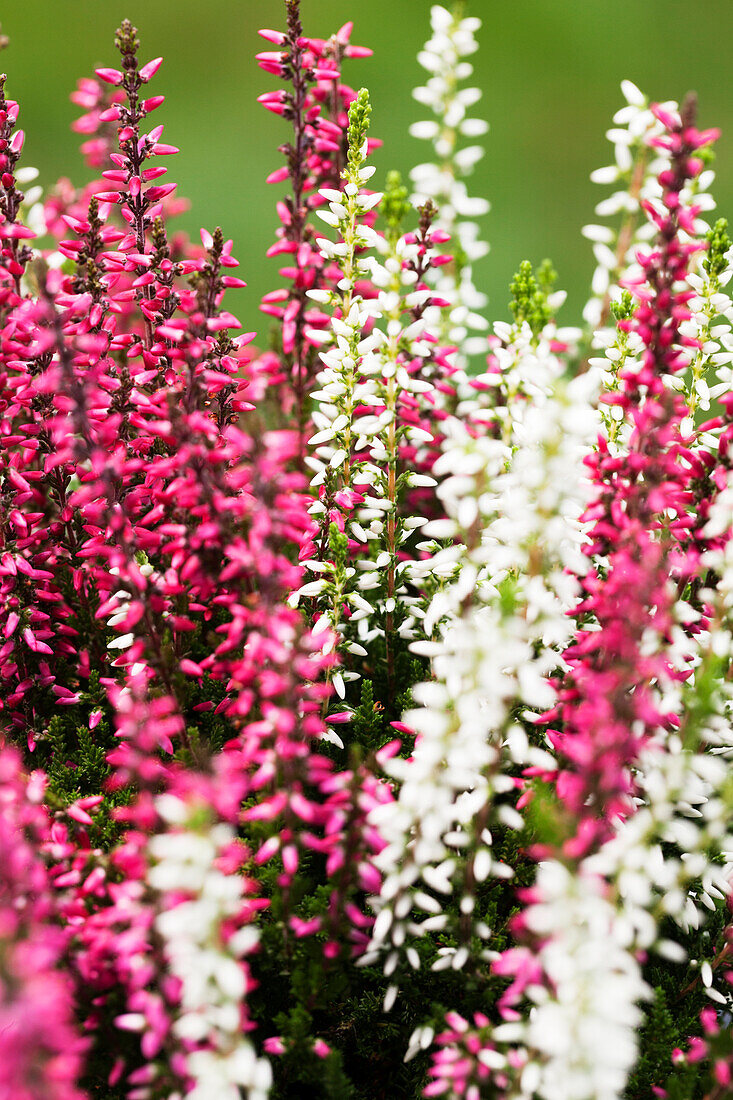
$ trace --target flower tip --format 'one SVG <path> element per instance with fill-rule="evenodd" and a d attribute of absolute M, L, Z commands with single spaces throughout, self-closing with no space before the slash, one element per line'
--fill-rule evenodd
<path fill-rule="evenodd" d="M 123 73 L 118 70 L 110 68 L 97 68 L 95 71 L 96 76 L 104 82 L 118 87 L 123 81 Z"/>
<path fill-rule="evenodd" d="M 347 45 L 354 27 L 353 21 L 347 21 L 337 32 L 335 36 L 337 42 L 342 45 Z"/>
<path fill-rule="evenodd" d="M 159 68 L 163 61 L 163 57 L 158 57 L 147 63 L 140 71 L 140 77 L 144 83 L 149 81 Z"/>
<path fill-rule="evenodd" d="M 279 45 L 284 44 L 288 37 L 282 32 L 266 28 L 258 30 L 258 34 L 270 42 Z"/>

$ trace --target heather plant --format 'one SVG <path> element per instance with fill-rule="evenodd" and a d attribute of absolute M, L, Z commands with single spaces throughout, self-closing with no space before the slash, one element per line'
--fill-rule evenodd
<path fill-rule="evenodd" d="M 351 21 L 325 40 L 307 37 L 297 0 L 285 0 L 282 30 L 263 29 L 258 65 L 280 83 L 259 98 L 280 128 L 274 245 L 283 284 L 262 299 L 270 331 L 243 334 L 229 295 L 244 288 L 234 245 L 213 218 L 196 243 L 174 227 L 184 205 L 166 174 L 177 149 L 154 123 L 160 58 L 143 63 L 137 29 L 125 19 L 114 37 L 118 61 L 82 79 L 72 95 L 93 183 L 34 186 L 9 80 L 0 81 L 0 1097 L 17 1100 L 448 1097 L 469 1100 L 722 1100 L 733 1095 L 733 734 L 733 454 L 731 243 L 724 217 L 710 224 L 713 130 L 699 130 L 695 98 L 656 104 L 628 80 L 610 132 L 615 161 L 592 178 L 615 188 L 585 230 L 598 264 L 580 324 L 562 324 L 554 266 L 517 258 L 508 316 L 490 323 L 472 273 L 488 205 L 466 183 L 487 124 L 467 115 L 481 93 L 467 84 L 481 22 L 461 5 L 433 6 L 416 99 L 436 116 L 411 131 L 432 144 L 434 159 L 411 172 L 414 195 L 395 171 L 376 179 L 369 90 L 349 87 L 351 62 L 371 52 L 351 44 Z"/>

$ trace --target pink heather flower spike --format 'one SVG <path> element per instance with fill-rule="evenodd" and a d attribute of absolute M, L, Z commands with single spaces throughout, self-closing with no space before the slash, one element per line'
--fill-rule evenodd
<path fill-rule="evenodd" d="M 278 232 L 278 241 L 268 255 L 286 254 L 290 265 L 280 270 L 290 285 L 282 297 L 265 296 L 261 309 L 282 321 L 282 352 L 276 361 L 271 354 L 262 357 L 262 366 L 271 377 L 277 399 L 274 415 L 294 415 L 300 438 L 300 455 L 303 462 L 308 431 L 307 414 L 308 398 L 318 370 L 319 340 L 329 316 L 308 300 L 308 292 L 330 286 L 338 276 L 338 269 L 320 254 L 310 215 L 325 202 L 319 191 L 324 187 L 340 190 L 346 147 L 347 110 L 354 93 L 340 82 L 341 57 L 350 55 L 350 47 L 336 37 L 323 41 L 304 38 L 297 2 L 288 5 L 288 32 L 261 31 L 262 36 L 284 49 L 257 55 L 260 66 L 288 81 L 288 88 L 262 94 L 258 100 L 269 110 L 290 120 L 293 130 L 293 141 L 282 147 L 288 164 L 270 175 L 267 182 L 291 181 L 291 194 L 277 208 L 282 225 Z"/>
<path fill-rule="evenodd" d="M 629 286 L 639 301 L 630 324 L 644 348 L 639 367 L 622 371 L 617 399 L 632 426 L 628 455 L 616 458 L 602 439 L 598 453 L 587 460 L 597 485 L 596 500 L 589 511 L 590 533 L 589 553 L 609 559 L 602 576 L 592 570 L 583 581 L 586 595 L 580 610 L 592 613 L 600 629 L 579 634 L 565 656 L 571 668 L 565 683 L 560 711 L 564 732 L 553 737 L 568 763 L 558 782 L 561 795 L 578 818 L 595 818 L 593 833 L 604 834 L 612 817 L 630 812 L 633 786 L 630 768 L 653 729 L 674 719 L 659 695 L 676 676 L 665 653 L 665 640 L 671 625 L 674 595 L 669 582 L 670 566 L 676 573 L 676 582 L 684 586 L 694 562 L 676 559 L 673 546 L 656 535 L 659 519 L 669 508 L 684 516 L 690 470 L 679 461 L 676 448 L 686 408 L 664 383 L 664 375 L 681 372 L 690 362 L 682 347 L 698 345 L 679 330 L 682 322 L 689 318 L 687 290 L 673 290 L 684 282 L 689 258 L 700 246 L 678 242 L 682 209 L 667 196 L 678 196 L 690 175 L 690 158 L 703 139 L 689 122 L 693 107 L 684 105 L 685 124 L 679 121 L 668 135 L 652 139 L 670 149 L 672 166 L 661 174 L 662 201 L 648 212 L 659 230 L 658 245 L 648 253 L 637 253 L 651 291 Z M 658 637 L 658 645 L 650 646 L 650 630 Z M 627 692 L 630 682 L 636 685 L 632 696 Z"/>

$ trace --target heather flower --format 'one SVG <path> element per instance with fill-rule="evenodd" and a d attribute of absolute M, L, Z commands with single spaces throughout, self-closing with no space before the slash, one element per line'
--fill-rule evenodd
<path fill-rule="evenodd" d="M 532 745 L 514 715 L 518 704 L 540 711 L 551 704 L 555 694 L 547 679 L 560 662 L 558 650 L 568 636 L 567 611 L 573 606 L 577 591 L 562 567 L 578 567 L 582 537 L 578 523 L 587 491 L 581 461 L 595 422 L 579 412 L 588 399 L 588 381 L 578 380 L 565 393 L 546 394 L 543 406 L 527 410 L 513 451 L 501 441 L 476 434 L 454 421 L 435 469 L 441 480 L 438 491 L 449 518 L 429 524 L 423 533 L 461 540 L 434 555 L 425 566 L 452 581 L 435 595 L 422 625 L 434 641 L 413 643 L 413 650 L 431 657 L 434 681 L 415 686 L 414 697 L 420 706 L 404 715 L 404 724 L 418 735 L 410 761 L 395 760 L 388 769 L 400 784 L 398 800 L 375 811 L 374 821 L 388 845 L 375 861 L 385 876 L 369 953 L 391 943 L 397 950 L 387 956 L 386 973 L 393 971 L 403 942 L 413 967 L 418 959 L 408 937 L 446 928 L 449 917 L 441 903 L 423 887 L 447 896 L 460 890 L 459 948 L 442 950 L 432 969 L 462 968 L 470 957 L 471 935 L 486 940 L 489 929 L 472 919 L 474 887 L 490 876 L 511 877 L 511 868 L 491 855 L 492 825 L 522 827 L 510 796 L 515 786 L 509 774 L 517 763 L 552 771 L 552 757 Z M 429 914 L 420 922 L 410 913 L 413 905 Z"/>
<path fill-rule="evenodd" d="M 628 269 L 636 266 L 636 248 L 648 244 L 654 233 L 654 228 L 643 216 L 642 201 L 659 197 L 658 174 L 667 165 L 664 151 L 651 147 L 649 139 L 661 133 L 661 125 L 651 109 L 647 98 L 632 81 L 624 80 L 620 86 L 626 103 L 613 117 L 614 127 L 605 134 L 614 147 L 614 163 L 595 170 L 591 175 L 592 182 L 605 186 L 615 185 L 617 189 L 598 204 L 595 212 L 601 219 L 620 218 L 620 224 L 613 226 L 597 224 L 583 226 L 583 235 L 592 242 L 596 267 L 592 281 L 593 295 L 584 308 L 583 316 L 593 330 L 594 344 L 609 326 L 612 303 L 621 298 L 620 284 Z"/>
<path fill-rule="evenodd" d="M 0 1093 L 29 1100 L 42 1094 L 53 1100 L 82 1100 L 84 1095 L 78 1085 L 88 1044 L 78 1032 L 73 1015 L 73 990 L 69 976 L 62 967 L 71 929 L 59 923 L 57 893 L 43 852 L 52 847 L 53 835 L 48 814 L 42 803 L 45 783 L 42 774 L 24 778 L 16 749 L 4 745 L 0 750 L 0 946 Z"/>
<path fill-rule="evenodd" d="M 375 207 L 382 195 L 362 191 L 374 170 L 365 166 L 368 148 L 367 135 L 370 110 L 367 90 L 361 91 L 349 110 L 349 144 L 344 191 L 321 190 L 331 208 L 319 211 L 320 218 L 338 230 L 339 240 L 317 239 L 323 256 L 338 261 L 342 276 L 335 292 L 310 291 L 319 300 L 332 302 L 339 315 L 332 319 L 333 344 L 319 354 L 324 367 L 317 379 L 319 388 L 311 395 L 319 407 L 313 421 L 318 430 L 310 440 L 323 456 L 310 460 L 317 471 L 310 484 L 319 491 L 319 498 L 309 511 L 316 519 L 301 553 L 305 566 L 318 576 L 294 593 L 293 604 L 304 597 L 315 598 L 319 614 L 317 630 L 327 629 L 341 634 L 343 604 L 355 603 L 355 571 L 346 559 L 349 516 L 355 504 L 368 491 L 375 475 L 363 466 L 356 453 L 358 438 L 356 419 L 358 406 L 375 404 L 374 385 L 361 374 L 365 326 L 375 312 L 357 291 L 357 279 L 366 269 L 359 252 L 375 243 L 377 234 L 360 220 L 362 215 Z M 333 681 L 339 696 L 344 697 L 344 674 L 335 670 Z"/>
<path fill-rule="evenodd" d="M 680 117 L 664 108 L 653 108 L 666 133 L 652 140 L 671 154 L 671 168 L 662 172 L 663 204 L 645 206 L 659 233 L 657 248 L 638 257 L 649 282 L 629 281 L 640 302 L 630 323 L 644 345 L 637 368 L 621 373 L 619 402 L 632 423 L 628 454 L 613 461 L 604 445 L 588 466 L 593 472 L 610 471 L 614 493 L 599 493 L 590 513 L 588 554 L 604 556 L 604 570 L 586 575 L 582 583 L 589 596 L 579 607 L 594 614 L 595 621 L 564 654 L 569 664 L 561 697 L 562 732 L 551 736 L 570 766 L 559 774 L 555 788 L 576 822 L 564 848 L 565 859 L 582 857 L 571 870 L 552 858 L 540 864 L 530 903 L 517 924 L 536 939 L 535 958 L 544 977 L 525 990 L 536 1005 L 528 1020 L 496 1029 L 492 1037 L 522 1044 L 523 1088 L 547 1098 L 562 1095 L 610 1097 L 620 1095 L 636 1056 L 637 1003 L 646 994 L 635 952 L 653 946 L 657 937 L 651 882 L 663 896 L 662 912 L 689 916 L 691 903 L 680 888 L 687 873 L 702 873 L 705 884 L 722 895 L 727 875 L 717 876 L 703 856 L 707 845 L 727 844 L 721 826 L 725 811 L 713 804 L 699 833 L 700 852 L 679 800 L 696 771 L 715 786 L 714 771 L 700 758 L 676 757 L 669 716 L 681 703 L 673 687 L 677 661 L 668 640 L 674 636 L 674 613 L 667 563 L 684 570 L 663 536 L 655 537 L 654 513 L 665 506 L 681 517 L 686 471 L 675 466 L 675 433 L 685 410 L 666 385 L 664 376 L 682 370 L 689 362 L 681 348 L 697 345 L 675 327 L 687 317 L 683 287 L 687 258 L 698 246 L 676 241 L 678 227 L 693 234 L 695 207 L 688 211 L 678 200 L 687 178 L 700 169 L 692 154 L 713 136 L 694 130 L 689 103 Z M 660 840 L 682 843 L 690 858 L 684 869 L 653 843 L 656 828 Z M 593 979 L 582 992 L 585 953 L 597 929 L 605 946 L 591 951 Z M 616 874 L 620 898 L 617 911 L 603 886 Z M 633 766 L 638 765 L 639 809 L 631 800 Z M 612 867 L 612 852 L 621 847 L 623 867 Z M 609 1028 L 617 1029 L 617 1042 L 606 1046 Z M 642 859 L 645 869 L 643 884 L 634 870 Z M 625 485 L 622 472 L 626 464 L 635 471 Z M 670 538 L 687 527 L 670 523 Z M 610 1013 L 594 1026 L 592 1012 Z M 641 611 L 640 592 L 652 597 Z M 645 474 L 642 488 L 635 477 L 639 470 Z M 650 783 L 645 807 L 645 779 Z"/>
<path fill-rule="evenodd" d="M 629 278 L 629 286 L 640 301 L 629 324 L 644 346 L 636 369 L 625 369 L 619 393 L 606 395 L 607 403 L 620 405 L 632 426 L 628 457 L 616 458 L 603 440 L 591 466 L 599 489 L 590 513 L 589 553 L 606 558 L 603 574 L 589 573 L 583 582 L 587 596 L 579 607 L 592 614 L 599 629 L 582 632 L 565 656 L 572 668 L 565 682 L 567 705 L 561 705 L 564 729 L 556 742 L 571 764 L 559 788 L 574 812 L 586 818 L 591 804 L 599 822 L 603 816 L 627 813 L 632 786 L 629 768 L 648 735 L 659 725 L 665 726 L 675 705 L 674 692 L 663 698 L 675 675 L 665 653 L 667 635 L 672 627 L 674 598 L 668 576 L 668 562 L 682 572 L 682 584 L 689 562 L 671 557 L 672 551 L 656 534 L 658 516 L 666 507 L 674 510 L 679 522 L 670 524 L 672 534 L 686 530 L 684 494 L 690 471 L 678 458 L 676 448 L 685 407 L 666 386 L 665 376 L 682 371 L 689 363 L 683 348 L 697 343 L 677 330 L 686 315 L 687 293 L 668 289 L 685 280 L 687 257 L 697 251 L 697 244 L 677 243 L 677 227 L 693 233 L 694 206 L 690 211 L 678 200 L 686 180 L 701 168 L 692 153 L 711 139 L 663 108 L 654 109 L 665 122 L 666 136 L 651 139 L 672 155 L 672 168 L 662 171 L 663 203 L 645 206 L 660 235 L 656 249 L 638 256 L 650 285 Z M 627 693 L 629 682 L 637 686 L 632 698 Z M 638 597 L 641 592 L 648 594 L 644 605 Z"/>
<path fill-rule="evenodd" d="M 264 30 L 259 33 L 278 48 L 258 55 L 259 66 L 286 81 L 290 89 L 266 93 L 258 98 L 262 105 L 289 120 L 293 129 L 293 141 L 281 147 L 287 163 L 269 175 L 268 182 L 276 184 L 289 179 L 292 193 L 276 205 L 281 224 L 277 242 L 268 252 L 269 256 L 285 256 L 289 265 L 279 271 L 292 285 L 265 295 L 261 309 L 281 321 L 281 350 L 276 367 L 268 362 L 272 383 L 277 383 L 280 412 L 293 413 L 299 432 L 299 451 L 302 458 L 307 422 L 308 399 L 318 370 L 319 333 L 327 327 L 328 315 L 308 301 L 308 291 L 331 287 L 340 276 L 332 260 L 322 254 L 316 242 L 317 234 L 309 216 L 324 205 L 323 188 L 340 190 L 347 151 L 348 108 L 355 97 L 354 90 L 341 83 L 341 65 L 344 58 L 370 56 L 371 50 L 349 44 L 353 24 L 347 23 L 327 41 L 304 37 L 298 2 L 287 3 L 288 32 Z"/>
<path fill-rule="evenodd" d="M 247 880 L 215 866 L 223 850 L 234 845 L 234 833 L 225 826 L 205 823 L 206 809 L 191 807 L 173 796 L 162 796 L 156 805 L 169 828 L 150 839 L 149 850 L 153 863 L 147 881 L 161 896 L 161 908 L 154 925 L 163 942 L 163 953 L 170 970 L 180 983 L 180 1007 L 171 1029 L 185 1049 L 185 1072 L 194 1082 L 186 1095 L 203 1098 L 213 1094 L 237 1100 L 243 1093 L 252 1100 L 266 1100 L 273 1079 L 268 1061 L 258 1057 L 243 1031 L 243 1008 L 249 974 L 241 960 L 257 948 L 257 930 L 250 925 L 231 926 L 242 911 Z"/>
<path fill-rule="evenodd" d="M 431 6 L 431 36 L 417 58 L 428 74 L 427 84 L 414 89 L 413 97 L 433 112 L 436 119 L 414 123 L 410 129 L 411 136 L 432 142 L 436 161 L 417 165 L 411 172 L 417 205 L 431 199 L 438 207 L 437 226 L 451 236 L 452 262 L 431 272 L 430 282 L 439 296 L 449 301 L 449 309 L 443 317 L 428 314 L 443 343 L 457 346 L 460 353 L 456 365 L 465 366 L 467 357 L 487 352 L 486 338 L 470 334 L 484 331 L 489 327 L 481 312 L 487 301 L 486 296 L 477 290 L 473 281 L 472 264 L 488 252 L 488 245 L 480 239 L 480 228 L 475 219 L 488 213 L 489 203 L 483 198 L 470 197 L 464 181 L 485 153 L 480 145 L 462 146 L 462 139 L 482 136 L 489 129 L 486 121 L 468 116 L 469 109 L 481 98 L 479 88 L 461 86 L 472 76 L 472 66 L 466 59 L 479 48 L 475 36 L 482 24 L 477 17 L 463 17 L 460 5 L 456 4 L 452 11 L 440 5 Z"/>
<path fill-rule="evenodd" d="M 696 271 L 691 270 L 687 277 L 688 284 L 695 293 L 688 303 L 691 317 L 680 326 L 683 334 L 698 341 L 699 346 L 691 360 L 689 374 L 685 376 L 684 396 L 689 410 L 689 418 L 682 428 L 691 435 L 700 413 L 711 411 L 711 402 L 729 391 L 730 320 L 733 315 L 733 304 L 725 289 L 731 277 L 731 244 L 725 219 L 719 219 L 706 237 L 707 251 L 699 256 Z M 702 445 L 711 444 L 711 434 L 719 425 L 712 424 L 700 438 Z M 713 375 L 718 375 L 719 382 L 714 382 Z"/>

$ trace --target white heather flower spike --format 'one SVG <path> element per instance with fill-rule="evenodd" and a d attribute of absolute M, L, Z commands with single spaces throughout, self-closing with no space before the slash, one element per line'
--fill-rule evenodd
<path fill-rule="evenodd" d="M 653 238 L 654 227 L 642 213 L 641 201 L 657 198 L 662 194 L 656 177 L 669 159 L 666 153 L 649 145 L 647 140 L 661 133 L 663 128 L 650 109 L 648 100 L 631 81 L 625 80 L 620 87 L 626 103 L 613 117 L 614 126 L 605 134 L 614 147 L 614 163 L 590 173 L 592 182 L 604 185 L 615 185 L 615 191 L 597 204 L 595 212 L 602 219 L 614 218 L 614 225 L 590 224 L 583 228 L 582 233 L 592 244 L 597 266 L 592 279 L 592 296 L 585 307 L 583 315 L 591 330 L 603 332 L 609 324 L 611 302 L 621 299 L 620 280 L 635 269 L 635 248 Z"/>
<path fill-rule="evenodd" d="M 321 195 L 328 201 L 329 209 L 317 212 L 324 222 L 336 230 L 337 242 L 322 237 L 317 240 L 323 258 L 336 263 L 342 272 L 336 290 L 327 293 L 313 292 L 318 301 L 333 308 L 331 329 L 320 356 L 324 369 L 318 374 L 313 420 L 316 431 L 309 441 L 316 451 L 307 461 L 315 473 L 310 486 L 323 493 L 343 515 L 343 529 L 336 536 L 342 540 L 341 548 L 330 546 L 329 510 L 321 497 L 310 508 L 321 530 L 310 535 L 314 551 L 304 565 L 318 576 L 293 593 L 290 601 L 293 606 L 302 598 L 316 598 L 324 639 L 325 653 L 332 650 L 335 636 L 338 646 L 347 645 L 343 611 L 346 604 L 353 613 L 349 622 L 356 622 L 360 616 L 356 588 L 356 571 L 349 562 L 345 539 L 354 524 L 354 505 L 369 491 L 375 475 L 358 453 L 361 443 L 356 412 L 361 407 L 378 408 L 384 406 L 373 379 L 364 372 L 364 358 L 375 342 L 363 334 L 368 322 L 381 316 L 378 303 L 365 301 L 356 290 L 357 279 L 367 274 L 367 263 L 360 253 L 379 244 L 381 238 L 366 222 L 383 195 L 366 193 L 364 188 L 374 171 L 365 165 L 368 148 L 366 135 L 370 110 L 368 94 L 363 88 L 349 110 L 349 152 L 342 193 L 323 188 Z M 334 666 L 328 674 L 341 699 L 345 693 L 345 680 L 356 678 L 356 672 L 338 672 Z M 362 543 L 365 539 L 358 524 L 353 536 Z M 340 736 L 331 730 L 330 738 L 341 745 Z"/>
<path fill-rule="evenodd" d="M 438 294 L 450 303 L 450 309 L 441 326 L 439 318 L 429 318 L 430 323 L 440 334 L 443 343 L 457 346 L 459 353 L 457 364 L 464 368 L 469 356 L 487 354 L 486 337 L 474 335 L 489 328 L 480 311 L 486 306 L 486 296 L 477 290 L 472 280 L 472 264 L 487 253 L 488 245 L 480 239 L 480 229 L 475 219 L 488 213 L 489 203 L 483 198 L 471 198 L 463 180 L 485 153 L 480 145 L 461 146 L 462 139 L 482 136 L 489 128 L 484 120 L 468 117 L 468 111 L 481 97 L 480 89 L 461 86 L 472 75 L 473 67 L 465 59 L 479 48 L 474 35 L 482 25 L 478 18 L 462 18 L 439 4 L 431 8 L 432 36 L 418 56 L 418 61 L 429 75 L 426 85 L 414 89 L 414 98 L 433 112 L 437 119 L 415 123 L 410 129 L 411 136 L 432 142 L 435 160 L 418 165 L 410 172 L 415 189 L 413 201 L 420 204 L 431 198 L 439 208 L 436 225 L 451 235 L 450 249 L 459 255 L 460 263 L 438 268 L 431 281 Z"/>
<path fill-rule="evenodd" d="M 626 103 L 613 117 L 614 126 L 605 134 L 614 147 L 614 163 L 594 171 L 590 178 L 595 183 L 615 186 L 615 190 L 597 205 L 595 211 L 600 219 L 614 219 L 614 225 L 590 224 L 583 227 L 583 235 L 592 243 L 596 266 L 592 281 L 592 294 L 583 311 L 584 318 L 595 335 L 593 347 L 604 347 L 603 339 L 609 336 L 611 302 L 620 300 L 622 280 L 640 273 L 634 253 L 640 245 L 648 245 L 656 231 L 654 225 L 644 216 L 641 203 L 662 197 L 658 177 L 669 161 L 669 153 L 649 144 L 650 139 L 662 134 L 663 126 L 653 115 L 647 98 L 631 81 L 623 80 L 620 87 Z M 682 201 L 690 201 L 692 191 L 701 212 L 714 209 L 714 201 L 707 192 L 714 179 L 714 172 L 706 169 L 681 192 Z M 677 103 L 669 102 L 662 105 L 666 109 L 676 111 Z M 703 233 L 707 228 L 706 222 L 698 221 Z"/>
<path fill-rule="evenodd" d="M 156 800 L 156 807 L 169 828 L 151 837 L 148 848 L 152 861 L 147 884 L 163 898 L 155 923 L 169 970 L 181 982 L 180 1011 L 172 1029 L 184 1048 L 186 1069 L 195 1084 L 187 1096 L 196 1100 L 243 1100 L 267 1100 L 273 1078 L 269 1060 L 258 1056 L 242 1026 L 242 1005 L 247 993 L 247 975 L 241 960 L 255 949 L 259 940 L 256 927 L 246 924 L 225 939 L 225 924 L 238 916 L 244 903 L 242 876 L 218 870 L 214 863 L 221 852 L 236 840 L 234 832 L 226 825 L 210 823 L 202 806 L 193 808 L 176 796 L 167 793 Z"/>
<path fill-rule="evenodd" d="M 434 679 L 414 688 L 415 707 L 403 719 L 418 735 L 411 761 L 391 760 L 390 771 L 399 784 L 399 799 L 374 811 L 373 821 L 387 845 L 374 861 L 384 876 L 368 958 L 373 960 L 386 950 L 387 962 L 410 946 L 411 938 L 447 925 L 450 917 L 425 889 L 444 895 L 459 893 L 463 913 L 458 948 L 443 949 L 432 968 L 462 968 L 469 959 L 468 944 L 473 936 L 485 939 L 490 931 L 472 915 L 470 883 L 513 873 L 491 853 L 491 830 L 494 825 L 516 827 L 518 817 L 510 803 L 513 781 L 507 771 L 521 763 L 552 769 L 553 757 L 530 744 L 525 729 L 512 719 L 517 704 L 540 711 L 552 706 L 556 696 L 547 678 L 562 663 L 558 652 L 569 640 L 573 625 L 567 613 L 576 601 L 575 575 L 583 568 L 582 535 L 579 520 L 588 498 L 589 485 L 583 459 L 597 431 L 592 377 L 582 375 L 563 388 L 557 382 L 560 366 L 542 340 L 529 367 L 529 351 L 523 357 L 534 385 L 532 403 L 516 387 L 514 401 L 519 407 L 509 439 L 491 438 L 478 423 L 448 420 L 443 451 L 434 470 L 442 479 L 438 491 L 449 519 L 425 526 L 424 535 L 457 540 L 424 563 L 426 571 L 453 581 L 435 595 L 425 617 L 425 632 L 434 641 L 413 644 L 413 650 L 431 658 Z M 421 908 L 427 917 L 417 921 L 410 912 Z M 532 334 L 527 325 L 521 332 L 530 346 Z"/>
<path fill-rule="evenodd" d="M 434 249 L 429 228 L 423 236 L 411 233 L 400 236 L 397 226 L 377 243 L 378 256 L 367 259 L 371 281 L 379 291 L 373 304 L 376 320 L 371 335 L 361 344 L 365 349 L 361 364 L 361 375 L 373 381 L 373 403 L 356 419 L 357 450 L 365 455 L 361 475 L 369 478 L 368 495 L 359 507 L 356 534 L 364 545 L 364 555 L 360 557 L 359 590 L 367 595 L 369 612 L 358 618 L 358 638 L 365 646 L 380 634 L 386 637 L 387 675 L 391 682 L 391 650 L 394 637 L 415 638 L 421 598 L 408 592 L 407 583 L 415 579 L 414 534 L 426 523 L 424 517 L 405 515 L 405 489 L 419 484 L 434 485 L 432 478 L 399 468 L 399 450 L 406 443 L 420 448 L 433 441 L 432 433 L 414 423 L 414 406 L 424 394 L 434 390 L 433 385 L 422 378 L 422 364 L 430 358 L 434 344 L 422 310 L 415 319 L 412 309 L 430 299 L 429 290 L 415 291 L 418 265 L 429 263 Z M 399 177 L 391 176 L 387 186 L 402 189 Z"/>
<path fill-rule="evenodd" d="M 552 860 L 539 866 L 535 888 L 542 900 L 525 911 L 526 926 L 543 942 L 537 956 L 549 986 L 530 985 L 526 993 L 535 1003 L 521 1037 L 537 1067 L 533 1093 L 544 1100 L 619 1100 L 637 1056 L 637 1032 L 644 1019 L 638 1003 L 652 994 L 642 979 L 640 965 L 630 947 L 624 921 L 607 897 L 603 880 L 581 871 L 571 872 L 562 863 Z"/>
<path fill-rule="evenodd" d="M 711 237 L 709 251 L 699 253 L 696 258 L 695 269 L 688 274 L 687 281 L 695 296 L 686 304 L 692 316 L 680 324 L 680 334 L 700 342 L 692 357 L 689 370 L 684 373 L 684 397 L 690 411 L 690 419 L 682 424 L 692 436 L 695 426 L 695 414 L 705 412 L 710 416 L 711 402 L 731 391 L 733 351 L 733 302 L 726 289 L 733 275 L 733 252 L 724 223 L 723 219 L 716 225 Z M 715 432 L 708 431 L 695 436 L 695 444 L 716 453 L 719 430 Z"/>
<path fill-rule="evenodd" d="M 638 793 L 636 813 L 616 823 L 615 834 L 595 853 L 582 861 L 574 874 L 554 859 L 540 865 L 535 888 L 539 899 L 525 911 L 526 926 L 542 943 L 536 957 L 546 979 L 526 991 L 534 1006 L 526 1023 L 519 1024 L 516 1038 L 528 1051 L 535 1077 L 533 1093 L 545 1100 L 619 1100 L 638 1053 L 639 1003 L 651 995 L 641 978 L 638 957 L 650 952 L 684 963 L 685 951 L 676 941 L 661 939 L 661 925 L 670 917 L 686 932 L 703 926 L 706 915 L 730 893 L 733 851 L 728 764 L 723 755 L 733 752 L 729 719 L 731 686 L 721 681 L 700 734 L 700 750 L 684 745 L 678 736 L 663 734 L 641 754 L 637 770 Z M 705 961 L 700 969 L 704 987 L 713 1003 L 729 1003 L 726 980 Z M 729 651 L 732 637 L 727 629 L 720 640 Z M 732 518 L 729 500 L 724 506 L 729 524 Z M 691 680 L 686 687 L 694 698 L 695 686 Z M 711 558 L 709 565 L 721 567 L 721 560 Z"/>

